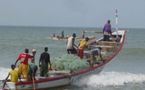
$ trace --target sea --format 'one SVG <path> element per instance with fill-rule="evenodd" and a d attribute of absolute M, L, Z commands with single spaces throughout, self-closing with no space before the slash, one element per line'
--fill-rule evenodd
<path fill-rule="evenodd" d="M 105 66 L 101 73 L 97 74 L 94 74 L 83 77 L 74 82 L 70 85 L 54 88 L 48 89 L 51 90 L 145 90 L 145 38 L 145 29 L 141 28 L 122 28 L 123 30 L 127 30 L 126 38 L 125 41 L 123 49 L 120 52 L 114 59 Z M 83 30 L 93 31 L 97 31 L 98 32 L 103 30 L 100 28 L 93 28 L 87 27 L 89 28 L 67 27 L 42 27 L 20 26 L 0 26 L 0 80 L 1 80 L 5 79 L 10 69 L 11 64 L 14 64 L 19 54 L 19 53 L 23 52 L 25 48 L 27 48 L 31 51 L 33 48 L 36 49 L 36 64 L 38 64 L 38 62 L 40 55 L 43 51 L 44 47 L 48 47 L 51 59 L 52 60 L 56 57 L 60 57 L 65 54 L 66 54 L 66 40 L 53 40 L 49 38 L 54 34 L 59 35 L 61 35 L 62 30 L 63 32 L 64 30 L 64 35 L 69 36 L 73 34 L 71 33 L 76 33 L 77 37 L 80 37 Z M 91 33 L 91 32 L 87 34 L 91 36 L 95 35 L 97 39 L 104 35 L 100 33 Z M 0 83 L 0 86 L 2 86 L 2 83 Z"/>

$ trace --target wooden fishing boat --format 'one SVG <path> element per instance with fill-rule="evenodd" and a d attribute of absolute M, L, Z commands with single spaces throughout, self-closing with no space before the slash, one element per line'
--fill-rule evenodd
<path fill-rule="evenodd" d="M 96 74 L 102 71 L 106 64 L 112 60 L 119 52 L 122 48 L 124 44 L 126 34 L 126 30 L 119 30 L 112 33 L 113 36 L 112 41 L 103 41 L 101 37 L 101 39 L 92 41 L 94 43 L 90 46 L 94 49 L 98 48 L 102 48 L 101 54 L 102 52 L 102 55 L 105 51 L 105 54 L 102 60 L 104 62 L 97 63 L 92 66 L 76 71 L 71 72 L 69 71 L 53 71 L 49 72 L 49 76 L 48 77 L 44 77 L 36 76 L 36 80 L 30 81 L 22 81 L 15 83 L 14 83 L 7 81 L 5 86 L 4 88 L 5 90 L 10 89 L 17 90 L 24 89 L 26 90 L 31 89 L 35 89 L 39 90 L 46 89 L 48 88 L 61 86 L 70 84 L 75 80 L 79 79 L 81 77 L 92 74 L 96 73 Z M 117 41 L 115 38 L 118 38 Z"/>

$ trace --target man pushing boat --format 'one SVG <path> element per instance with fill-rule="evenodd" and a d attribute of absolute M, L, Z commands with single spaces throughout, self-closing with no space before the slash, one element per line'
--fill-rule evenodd
<path fill-rule="evenodd" d="M 28 80 L 28 60 L 32 60 L 33 56 L 29 54 L 29 49 L 26 48 L 24 52 L 25 53 L 20 53 L 15 63 L 15 67 L 18 61 L 20 61 L 20 63 L 18 67 L 18 72 L 20 76 L 22 76 L 23 79 Z"/>
<path fill-rule="evenodd" d="M 67 47 L 66 47 L 68 55 L 69 54 L 77 54 L 76 46 L 77 47 L 75 44 L 75 42 L 76 34 L 74 32 L 71 37 L 68 38 L 67 43 Z"/>

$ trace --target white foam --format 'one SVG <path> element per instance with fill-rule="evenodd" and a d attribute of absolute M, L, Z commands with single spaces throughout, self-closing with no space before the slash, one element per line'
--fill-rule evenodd
<path fill-rule="evenodd" d="M 106 86 L 118 86 L 123 85 L 129 83 L 137 83 L 144 82 L 145 80 L 145 75 L 143 74 L 136 74 L 124 72 L 103 72 L 103 73 L 96 75 L 91 75 L 84 78 L 74 83 L 76 84 L 74 85 L 83 86 L 95 87 Z"/>
<path fill-rule="evenodd" d="M 8 73 L 10 70 L 11 69 L 7 68 L 0 67 L 0 80 L 4 80 L 8 74 Z"/>

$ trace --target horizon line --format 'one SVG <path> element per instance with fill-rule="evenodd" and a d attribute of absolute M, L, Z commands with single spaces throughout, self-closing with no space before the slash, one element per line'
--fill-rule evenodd
<path fill-rule="evenodd" d="M 97 27 L 89 26 L 91 27 L 79 26 L 43 26 L 29 25 L 0 25 L 0 27 L 38 27 L 42 28 L 40 27 L 47 28 L 98 28 L 96 29 L 100 28 L 99 29 L 104 27 Z M 119 27 L 119 29 L 145 29 L 145 28 L 141 27 Z M 112 27 L 113 30 L 115 27 Z"/>

